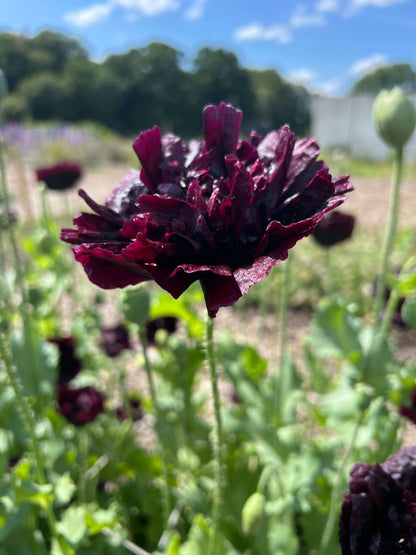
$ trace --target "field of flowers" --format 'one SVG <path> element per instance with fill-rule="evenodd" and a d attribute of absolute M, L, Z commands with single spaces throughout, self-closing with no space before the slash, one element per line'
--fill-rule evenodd
<path fill-rule="evenodd" d="M 416 224 L 413 175 L 402 171 L 402 153 L 416 120 L 402 93 L 380 98 L 374 112 L 377 130 L 392 148 L 392 182 L 373 165 L 372 180 L 353 175 L 358 162 L 351 161 L 351 178 L 337 171 L 345 160 L 322 161 L 314 138 L 296 140 L 287 126 L 261 137 L 254 132 L 245 140 L 238 138 L 242 113 L 226 103 L 204 108 L 202 138 L 187 145 L 156 127 L 140 133 L 130 145 L 95 128 L 1 126 L 0 283 L 0 555 L 148 554 L 183 555 L 411 554 L 416 552 L 416 446 L 412 446 L 416 421 Z"/>

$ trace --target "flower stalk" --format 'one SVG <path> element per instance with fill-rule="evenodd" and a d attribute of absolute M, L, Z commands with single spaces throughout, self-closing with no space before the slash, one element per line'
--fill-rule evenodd
<path fill-rule="evenodd" d="M 366 410 L 360 412 L 353 431 L 350 442 L 342 459 L 336 476 L 334 485 L 332 490 L 330 508 L 328 516 L 322 536 L 320 547 L 317 555 L 325 555 L 331 539 L 337 519 L 344 482 L 345 468 L 350 466 L 349 465 L 350 458 L 361 426 L 364 420 L 366 414 Z"/>
<path fill-rule="evenodd" d="M 214 327 L 214 319 L 208 316 L 206 328 L 206 352 L 210 378 L 214 412 L 213 445 L 213 449 L 215 468 L 215 488 L 212 511 L 213 533 L 210 543 L 208 554 L 215 555 L 216 553 L 222 504 L 223 490 L 223 462 L 222 458 L 223 432 L 221 413 L 221 405 L 218 384 L 218 380 L 215 359 L 213 335 Z"/>
<path fill-rule="evenodd" d="M 286 261 L 283 266 L 283 272 L 282 281 L 280 289 L 279 310 L 279 342 L 278 365 L 279 377 L 276 381 L 275 392 L 275 414 L 281 414 L 281 408 L 287 397 L 287 387 L 289 382 L 285 361 L 287 353 L 287 334 L 289 303 L 289 297 L 291 274 L 291 263 L 292 257 L 290 252 Z"/>
<path fill-rule="evenodd" d="M 17 410 L 27 434 L 28 434 L 32 452 L 33 454 L 38 483 L 43 486 L 47 484 L 43 458 L 39 446 L 35 431 L 35 419 L 30 405 L 28 400 L 24 394 L 20 379 L 13 366 L 7 351 L 3 337 L 0 333 L 0 357 L 3 363 L 9 383 L 12 388 L 15 397 Z M 58 538 L 55 516 L 50 505 L 45 505 L 45 512 L 52 538 Z"/>
<path fill-rule="evenodd" d="M 391 195 L 389 207 L 389 213 L 385 237 L 384 240 L 380 264 L 374 309 L 374 332 L 379 331 L 383 323 L 380 323 L 380 316 L 384 303 L 386 288 L 386 283 L 389 264 L 389 260 L 394 244 L 398 224 L 398 220 L 400 193 L 400 186 L 402 178 L 403 152 L 403 148 L 398 148 L 394 150 L 393 170 L 391 190 Z"/>
<path fill-rule="evenodd" d="M 167 456 L 163 440 L 160 432 L 161 412 L 157 394 L 157 392 L 147 348 L 148 347 L 147 343 L 146 330 L 144 326 L 139 326 L 139 337 L 142 348 L 145 368 L 152 404 L 156 417 L 156 433 L 158 437 L 158 444 L 160 452 L 161 464 L 161 469 L 163 480 L 161 491 L 162 501 L 163 520 L 166 530 L 169 526 L 170 504 L 170 498 L 168 478 Z"/>

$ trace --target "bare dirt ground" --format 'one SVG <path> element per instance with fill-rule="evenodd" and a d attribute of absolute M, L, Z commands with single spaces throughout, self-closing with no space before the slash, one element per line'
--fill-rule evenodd
<path fill-rule="evenodd" d="M 390 183 L 388 179 L 356 179 L 352 175 L 351 180 L 355 188 L 342 209 L 356 216 L 358 228 L 367 233 L 379 232 L 381 237 L 388 213 L 390 190 Z M 230 308 L 220 310 L 216 324 L 217 329 L 229 329 L 240 340 L 252 345 L 266 358 L 275 363 L 278 349 L 277 345 L 276 324 L 272 316 L 261 319 L 256 310 L 250 309 L 243 313 Z M 9 185 L 21 218 L 29 222 L 40 215 L 40 202 L 33 169 L 14 166 L 8 166 Z M 79 184 L 96 202 L 103 202 L 108 193 L 117 185 L 128 169 L 123 166 L 111 166 L 87 172 Z M 76 190 L 71 190 L 65 195 L 49 191 L 48 194 L 53 213 L 58 216 L 65 217 L 66 225 L 71 226 L 71 217 L 81 210 L 87 208 L 77 194 Z M 301 346 L 310 329 L 311 312 L 303 310 L 292 310 L 289 315 L 288 344 L 294 353 L 301 352 Z M 402 185 L 400 208 L 400 227 L 416 229 L 416 183 L 405 179 Z M 399 357 L 416 361 L 416 331 L 395 331 L 394 337 Z M 407 444 L 416 443 L 416 431 L 410 430 L 405 439 Z M 109 310 L 109 320 L 115 315 Z"/>

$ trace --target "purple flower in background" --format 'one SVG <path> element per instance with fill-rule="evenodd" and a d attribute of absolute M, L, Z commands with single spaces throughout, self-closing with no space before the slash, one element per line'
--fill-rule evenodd
<path fill-rule="evenodd" d="M 125 420 L 129 416 L 131 416 L 132 420 L 135 421 L 141 420 L 143 417 L 143 410 L 142 405 L 140 399 L 130 398 L 128 401 L 129 410 L 128 408 L 128 412 L 123 406 L 117 407 L 115 412 L 118 419 L 121 420 Z"/>
<path fill-rule="evenodd" d="M 47 188 L 53 190 L 65 190 L 73 187 L 81 177 L 83 173 L 82 167 L 76 163 L 63 161 L 53 165 L 36 169 L 37 182 L 44 182 Z"/>
<path fill-rule="evenodd" d="M 401 406 L 399 410 L 400 415 L 408 419 L 414 424 L 416 424 L 416 389 L 414 389 L 411 395 L 410 406 Z"/>
<path fill-rule="evenodd" d="M 104 349 L 106 353 L 109 357 L 114 357 L 118 355 L 122 350 L 131 348 L 128 332 L 126 328 L 123 324 L 120 324 L 114 327 L 104 328 L 101 329 L 102 341 Z"/>
<path fill-rule="evenodd" d="M 333 180 L 325 163 L 317 160 L 319 149 L 314 138 L 296 141 L 288 126 L 271 132 L 263 139 L 253 132 L 248 141 L 238 139 L 242 112 L 222 102 L 218 107 L 208 105 L 203 111 L 203 142 L 193 141 L 188 148 L 174 135 L 162 135 L 158 126 L 139 134 L 133 146 L 142 166 L 141 172 L 131 172 L 107 199 L 104 205 L 98 205 L 81 190 L 81 195 L 95 214 L 82 213 L 74 219 L 75 230 L 62 229 L 61 239 L 76 246 L 73 250 L 76 260 L 82 264 L 90 280 L 104 289 L 126 286 L 153 279 L 176 299 L 194 282 L 200 280 L 209 314 L 213 318 L 221 307 L 232 305 L 256 283 L 265 278 L 273 266 L 287 258 L 288 252 L 301 238 L 310 235 L 325 213 L 340 205 L 345 199 L 344 194 L 352 189 L 347 175 Z"/>
<path fill-rule="evenodd" d="M 76 389 L 72 389 L 61 383 L 58 387 L 58 412 L 64 416 L 68 421 L 76 425 L 83 425 L 94 421 L 98 414 L 104 411 L 104 398 L 97 390 L 89 386 Z"/>
<path fill-rule="evenodd" d="M 149 321 L 146 325 L 147 341 L 149 345 L 154 345 L 155 343 L 156 332 L 159 330 L 165 330 L 168 335 L 170 335 L 176 331 L 177 327 L 178 319 L 175 317 L 170 317 L 168 316 L 159 318 Z"/>
<path fill-rule="evenodd" d="M 352 236 L 355 224 L 355 217 L 349 214 L 334 210 L 323 217 L 318 224 L 312 234 L 312 236 L 318 244 L 324 247 L 330 247 L 346 240 Z"/>
<path fill-rule="evenodd" d="M 75 377 L 81 371 L 81 362 L 77 357 L 75 353 L 75 339 L 71 336 L 65 337 L 49 338 L 48 342 L 56 344 L 59 350 L 58 375 L 58 383 L 63 384 L 67 383 Z"/>
<path fill-rule="evenodd" d="M 367 554 L 390 555 L 408 555 L 416 553 L 416 446 L 403 449 L 389 456 L 383 464 L 370 465 L 363 463 L 356 463 L 351 470 L 349 482 L 349 492 L 345 494 L 339 524 L 339 538 L 342 555 L 362 555 Z"/>

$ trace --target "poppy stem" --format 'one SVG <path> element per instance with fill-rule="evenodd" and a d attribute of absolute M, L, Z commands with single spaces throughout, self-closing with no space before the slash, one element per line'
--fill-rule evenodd
<path fill-rule="evenodd" d="M 398 222 L 398 218 L 400 194 L 400 186 L 402 177 L 403 155 L 403 148 L 394 149 L 393 170 L 388 220 L 385 235 L 379 272 L 374 309 L 374 333 L 381 328 L 380 316 L 385 300 L 386 286 L 386 282 L 388 270 L 389 258 L 394 245 Z"/>
<path fill-rule="evenodd" d="M 353 431 L 350 442 L 341 461 L 334 483 L 331 496 L 330 508 L 328 516 L 322 536 L 318 555 L 324 555 L 331 541 L 337 519 L 345 476 L 345 469 L 349 462 L 358 434 L 360 427 L 363 422 L 367 412 L 366 410 L 360 412 Z"/>
<path fill-rule="evenodd" d="M 215 466 L 215 489 L 213 501 L 212 514 L 213 534 L 210 539 L 208 554 L 213 555 L 219 554 L 218 547 L 218 538 L 220 518 L 222 506 L 223 488 L 223 462 L 222 458 L 223 434 L 220 397 L 218 386 L 218 380 L 215 359 L 213 335 L 214 327 L 214 319 L 208 316 L 206 330 L 206 349 L 207 361 L 209 369 L 214 411 L 213 444 L 213 450 Z"/>
<path fill-rule="evenodd" d="M 139 327 L 139 336 L 142 348 L 145 368 L 151 399 L 156 417 L 156 423 L 155 428 L 157 436 L 161 462 L 161 469 L 163 481 L 161 490 L 163 518 L 163 522 L 166 530 L 169 526 L 170 504 L 170 498 L 168 478 L 167 456 L 160 428 L 161 420 L 161 412 L 158 400 L 157 392 L 150 361 L 148 354 L 148 346 L 145 327 Z"/>
<path fill-rule="evenodd" d="M 47 485 L 43 459 L 36 436 L 35 429 L 35 418 L 29 402 L 23 391 L 21 381 L 4 344 L 3 336 L 0 333 L 0 358 L 3 364 L 9 382 L 14 394 L 16 401 L 16 408 L 30 441 L 31 448 L 34 458 L 35 466 L 37 474 L 37 478 L 39 485 Z M 56 520 L 51 505 L 46 504 L 45 509 L 46 516 L 52 538 L 58 538 L 56 527 Z"/>
<path fill-rule="evenodd" d="M 40 381 L 41 372 L 39 366 L 38 359 L 36 355 L 34 342 L 35 340 L 33 316 L 32 315 L 32 307 L 29 302 L 29 298 L 24 279 L 24 273 L 15 232 L 13 225 L 9 225 L 7 231 L 14 261 L 14 267 L 17 285 L 20 291 L 21 301 L 18 308 L 23 326 L 24 334 L 25 347 L 28 351 L 33 362 L 33 375 L 36 380 Z M 4 201 L 5 214 L 10 214 L 10 198 L 7 181 L 5 166 L 4 156 L 3 152 L 4 148 L 2 139 L 0 137 L 0 186 Z M 39 400 L 42 404 L 42 396 L 39 396 Z"/>
<path fill-rule="evenodd" d="M 283 265 L 283 274 L 280 288 L 279 311 L 279 331 L 278 376 L 276 376 L 275 397 L 275 414 L 281 413 L 281 410 L 287 396 L 286 385 L 290 382 L 283 374 L 286 370 L 285 360 L 287 352 L 287 334 L 288 318 L 289 296 L 291 273 L 291 262 L 292 256 L 289 251 L 286 261 Z"/>

